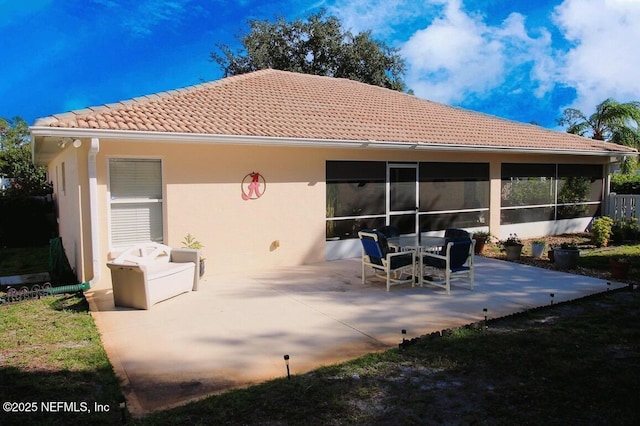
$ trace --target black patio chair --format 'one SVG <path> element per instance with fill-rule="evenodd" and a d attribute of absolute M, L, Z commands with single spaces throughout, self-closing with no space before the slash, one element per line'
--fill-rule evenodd
<path fill-rule="evenodd" d="M 376 276 L 385 279 L 387 291 L 389 291 L 392 285 L 404 284 L 408 283 L 415 284 L 415 267 L 416 255 L 415 251 L 408 251 L 396 252 L 389 249 L 386 238 L 382 233 L 375 231 L 360 231 L 358 234 L 363 247 L 362 254 L 362 283 L 365 284 L 366 280 L 366 268 L 371 267 L 374 271 Z M 403 274 L 409 275 L 406 279 L 402 279 Z"/>
<path fill-rule="evenodd" d="M 448 295 L 451 291 L 451 281 L 452 277 L 462 276 L 467 278 L 471 289 L 473 289 L 474 283 L 474 248 L 475 242 L 471 239 L 457 239 L 445 239 L 445 245 L 441 248 L 440 252 L 433 252 L 425 251 L 420 253 L 420 274 L 419 281 L 421 285 L 430 285 L 446 289 Z M 425 275 L 425 267 L 430 269 L 433 275 Z"/>

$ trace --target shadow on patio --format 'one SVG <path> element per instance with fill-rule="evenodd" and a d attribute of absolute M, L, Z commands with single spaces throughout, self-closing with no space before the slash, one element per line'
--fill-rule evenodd
<path fill-rule="evenodd" d="M 207 275 L 200 286 L 200 291 L 188 293 L 158 304 L 148 311 L 115 308 L 110 291 L 99 290 L 90 295 L 91 306 L 107 352 L 117 374 L 122 379 L 130 410 L 135 415 L 179 405 L 190 400 L 286 375 L 283 355 L 290 355 L 291 374 L 300 374 L 321 366 L 347 360 L 375 351 L 396 347 L 403 337 L 409 338 L 482 320 L 486 307 L 490 319 L 551 303 L 551 292 L 555 303 L 607 290 L 607 281 L 486 258 L 477 257 L 475 290 L 453 285 L 450 297 L 441 289 L 404 286 L 393 287 L 388 293 L 382 280 L 369 280 L 365 286 L 361 284 L 359 258 L 240 275 L 236 274 Z"/>

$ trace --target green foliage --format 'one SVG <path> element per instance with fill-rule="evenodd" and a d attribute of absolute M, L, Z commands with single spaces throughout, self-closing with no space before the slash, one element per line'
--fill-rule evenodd
<path fill-rule="evenodd" d="M 593 241 L 596 246 L 601 247 L 606 247 L 612 234 L 613 221 L 610 217 L 604 216 L 594 220 L 591 230 L 593 237 Z"/>
<path fill-rule="evenodd" d="M 606 271 L 610 270 L 610 259 L 624 259 L 640 272 L 640 244 L 635 245 L 626 245 L 614 246 L 604 250 L 590 250 L 582 252 L 580 258 L 579 265 L 584 268 L 591 268 Z"/>
<path fill-rule="evenodd" d="M 611 191 L 620 194 L 640 194 L 640 175 L 622 174 L 615 173 L 611 175 Z"/>
<path fill-rule="evenodd" d="M 185 248 L 199 250 L 203 248 L 204 247 L 202 243 L 189 233 L 184 237 L 182 244 L 182 247 Z"/>
<path fill-rule="evenodd" d="M 572 108 L 568 108 L 563 111 L 563 116 L 556 122 L 562 126 L 566 126 L 567 132 L 591 138 L 597 140 L 605 141 L 636 148 L 640 148 L 640 102 L 636 101 L 620 103 L 610 98 L 597 105 L 594 113 L 587 117 L 582 111 Z M 624 174 L 632 174 L 638 167 L 638 159 L 631 157 L 625 157 L 621 164 L 621 169 Z"/>
<path fill-rule="evenodd" d="M 310 74 L 352 79 L 366 83 L 401 91 L 405 90 L 405 85 L 401 78 L 405 71 L 406 65 L 396 49 L 390 48 L 383 43 L 372 39 L 370 31 L 354 34 L 343 30 L 340 20 L 333 16 L 327 16 L 324 10 L 316 14 L 312 14 L 304 21 L 299 19 L 289 23 L 282 17 L 275 22 L 255 20 L 248 21 L 250 32 L 238 38 L 244 48 L 234 53 L 228 45 L 217 44 L 218 52 L 211 52 L 211 59 L 218 64 L 226 76 L 241 74 L 268 68 Z"/>
<path fill-rule="evenodd" d="M 612 231 L 612 237 L 613 241 L 617 243 L 621 243 L 624 241 L 636 241 L 640 239 L 640 226 L 636 218 L 630 218 L 628 219 L 618 219 L 613 222 Z"/>
<path fill-rule="evenodd" d="M 29 145 L 29 132 L 27 123 L 20 117 L 16 117 L 12 120 L 7 119 L 0 117 L 0 151 L 4 150 Z"/>
<path fill-rule="evenodd" d="M 475 231 L 477 232 L 473 232 L 473 237 L 476 238 L 490 239 L 492 236 L 489 231 Z"/>
<path fill-rule="evenodd" d="M 574 176 L 562 178 L 559 183 L 558 200 L 558 204 L 568 204 L 558 207 L 558 218 L 565 218 L 583 217 L 587 213 L 588 207 L 583 204 L 570 204 L 573 203 L 579 203 L 589 201 L 590 179 L 587 177 Z"/>
<path fill-rule="evenodd" d="M 567 250 L 578 250 L 578 246 L 577 242 L 573 241 L 569 242 L 563 242 L 559 247 L 560 249 Z"/>
<path fill-rule="evenodd" d="M 57 226 L 53 202 L 44 197 L 8 196 L 0 197 L 0 231 L 0 246 L 7 247 L 29 247 L 46 245 L 51 237 L 57 233 Z"/>
<path fill-rule="evenodd" d="M 568 203 L 589 201 L 590 180 L 588 177 L 578 176 L 573 176 L 571 177 L 566 177 L 561 180 L 562 185 L 558 193 L 558 203 Z"/>
<path fill-rule="evenodd" d="M 525 205 L 546 204 L 553 202 L 552 191 L 552 179 L 544 179 L 537 177 L 528 178 L 522 177 L 520 178 L 514 178 L 507 182 L 503 182 L 502 199 L 508 202 L 508 205 L 513 206 Z"/>
<path fill-rule="evenodd" d="M 4 401 L 32 401 L 39 405 L 37 410 L 3 412 L 0 418 L 3 425 L 29 424 L 34 425 L 51 425 L 122 424 L 119 403 L 122 395 L 117 378 L 102 346 L 100 335 L 88 310 L 88 304 L 83 295 L 61 295 L 0 306 L 0 353 L 2 357 L 0 372 L 0 393 Z M 71 411 L 47 412 L 41 409 L 40 404 L 48 401 L 87 402 L 91 412 Z M 94 402 L 109 407 L 107 412 L 94 412 Z"/>
<path fill-rule="evenodd" d="M 0 275 L 5 276 L 30 274 L 48 271 L 49 261 L 49 245 L 42 245 L 42 246 L 22 248 L 4 248 L 0 247 Z"/>
<path fill-rule="evenodd" d="M 596 111 L 588 117 L 582 111 L 572 108 L 565 109 L 561 118 L 557 120 L 558 124 L 567 127 L 567 132 L 596 139 L 634 147 L 640 146 L 640 102 L 636 101 L 620 103 L 610 98 L 596 106 Z"/>
<path fill-rule="evenodd" d="M 512 246 L 516 246 L 523 245 L 517 234 L 513 233 L 509 235 L 509 237 L 505 240 L 499 242 L 500 246 L 505 247 Z"/>
<path fill-rule="evenodd" d="M 12 185 L 3 195 L 43 195 L 51 193 L 51 184 L 46 182 L 46 167 L 33 165 L 32 159 L 28 125 L 22 118 L 17 117 L 12 120 L 0 118 L 0 176 L 12 179 Z"/>

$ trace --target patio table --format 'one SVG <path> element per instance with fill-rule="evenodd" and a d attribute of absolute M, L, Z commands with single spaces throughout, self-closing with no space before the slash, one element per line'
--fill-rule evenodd
<path fill-rule="evenodd" d="M 425 236 L 406 236 L 394 237 L 387 239 L 389 246 L 394 247 L 399 251 L 407 251 L 409 250 L 417 252 L 416 261 L 421 264 L 419 253 L 426 251 L 435 252 L 439 252 L 441 248 L 445 245 L 446 241 L 445 237 Z M 413 277 L 416 283 L 420 282 L 419 272 L 416 271 L 416 275 Z M 420 265 L 420 271 L 422 271 L 422 265 Z"/>
<path fill-rule="evenodd" d="M 399 237 L 392 237 L 387 240 L 389 245 L 397 247 L 401 250 L 407 250 L 407 249 L 419 251 L 427 250 L 429 251 L 443 247 L 445 243 L 445 237 L 425 236 L 420 237 L 416 236 L 401 236 Z"/>

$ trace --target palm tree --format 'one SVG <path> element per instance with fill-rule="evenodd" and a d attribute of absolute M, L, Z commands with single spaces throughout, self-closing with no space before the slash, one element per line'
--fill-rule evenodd
<path fill-rule="evenodd" d="M 620 103 L 610 97 L 595 107 L 596 111 L 588 118 L 580 109 L 568 108 L 563 111 L 563 116 L 556 122 L 562 126 L 566 126 L 569 133 L 590 137 L 596 140 L 611 142 L 636 148 L 640 148 L 640 102 L 636 101 Z M 630 171 L 631 164 L 625 159 L 623 169 Z"/>

